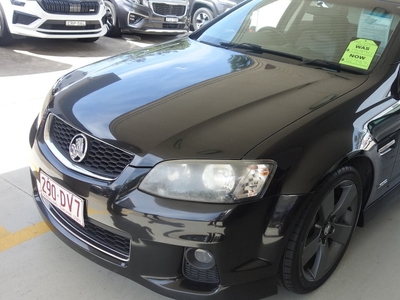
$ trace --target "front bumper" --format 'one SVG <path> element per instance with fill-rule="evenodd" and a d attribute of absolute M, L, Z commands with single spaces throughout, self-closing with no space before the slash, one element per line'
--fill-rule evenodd
<path fill-rule="evenodd" d="M 210 299 L 258 299 L 277 293 L 276 276 L 283 248 L 290 230 L 285 220 L 291 220 L 298 204 L 302 202 L 302 198 L 297 196 L 282 196 L 244 204 L 221 205 L 178 201 L 159 198 L 140 192 L 137 188 L 141 178 L 150 170 L 146 168 L 136 168 L 128 166 L 116 180 L 109 182 L 96 179 L 77 173 L 67 168 L 58 161 L 44 143 L 40 129 L 38 134 L 34 123 L 30 133 L 31 153 L 31 175 L 34 199 L 44 219 L 61 239 L 78 252 L 101 265 L 133 280 L 157 292 L 175 299 L 198 299 L 198 296 L 206 296 Z M 85 221 L 89 226 L 84 230 L 41 197 L 39 179 L 40 171 L 44 172 L 56 182 L 85 200 Z M 191 248 L 208 250 L 215 257 L 216 268 L 211 275 L 208 271 L 198 274 L 199 270 L 187 269 L 187 263 L 184 257 L 185 250 Z M 207 276 L 213 276 L 210 281 Z"/>
<path fill-rule="evenodd" d="M 11 34 L 16 35 L 43 38 L 65 39 L 66 38 L 94 38 L 103 36 L 107 32 L 105 10 L 104 4 L 101 4 L 97 13 L 93 14 L 71 14 L 51 13 L 44 11 L 40 5 L 35 1 L 15 1 L 11 2 L 8 0 L 1 3 L 3 4 L 7 22 Z M 85 26 L 73 26 L 67 25 L 67 21 L 80 22 L 85 22 Z"/>

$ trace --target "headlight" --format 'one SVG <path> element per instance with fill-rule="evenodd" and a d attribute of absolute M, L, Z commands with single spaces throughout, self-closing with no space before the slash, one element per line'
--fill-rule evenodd
<path fill-rule="evenodd" d="M 272 177 L 276 167 L 276 163 L 272 161 L 215 161 L 193 160 L 168 161 L 163 162 L 155 166 L 146 176 L 140 185 L 139 189 L 150 194 L 172 199 L 217 203 L 230 203 L 242 201 L 251 198 L 259 196 L 267 187 Z"/>

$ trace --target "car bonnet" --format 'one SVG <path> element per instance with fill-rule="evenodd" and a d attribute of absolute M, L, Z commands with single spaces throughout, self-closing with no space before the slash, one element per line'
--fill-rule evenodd
<path fill-rule="evenodd" d="M 248 55 L 204 44 L 188 39 L 179 39 L 171 42 L 121 54 L 71 72 L 59 81 L 52 106 L 52 112 L 84 132 L 131 151 L 140 156 L 151 154 L 163 159 L 188 158 L 240 159 L 253 147 L 276 132 L 314 110 L 326 99 L 334 99 L 355 88 L 366 80 L 366 76 L 335 72 L 290 64 L 256 56 Z"/>

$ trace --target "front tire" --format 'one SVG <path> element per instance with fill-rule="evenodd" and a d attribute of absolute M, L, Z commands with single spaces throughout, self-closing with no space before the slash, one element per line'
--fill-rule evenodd
<path fill-rule="evenodd" d="M 5 16 L 5 13 L 0 3 L 0 46 L 5 46 L 10 44 L 13 40 L 12 36 L 9 30 Z"/>
<path fill-rule="evenodd" d="M 121 36 L 121 32 L 120 28 L 118 24 L 118 18 L 116 9 L 114 5 L 111 1 L 105 1 L 106 10 L 107 22 L 107 32 L 105 35 L 109 37 L 117 37 Z"/>
<path fill-rule="evenodd" d="M 210 21 L 214 18 L 212 11 L 209 9 L 204 7 L 200 7 L 202 8 L 197 9 L 193 15 L 192 20 L 192 25 L 194 30 L 196 30 L 200 28 Z"/>
<path fill-rule="evenodd" d="M 284 287 L 293 292 L 303 294 L 311 292 L 321 286 L 330 276 L 336 268 L 345 253 L 357 223 L 361 208 L 362 198 L 362 186 L 361 179 L 358 173 L 353 167 L 345 166 L 332 173 L 323 183 L 307 205 L 296 223 L 285 250 L 281 265 L 280 280 Z"/>

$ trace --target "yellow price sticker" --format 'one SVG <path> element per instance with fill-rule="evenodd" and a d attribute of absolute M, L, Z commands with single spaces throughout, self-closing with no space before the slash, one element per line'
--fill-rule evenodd
<path fill-rule="evenodd" d="M 366 39 L 355 39 L 350 42 L 341 59 L 340 60 L 340 64 L 346 65 L 357 68 L 361 69 L 368 70 L 377 51 L 379 47 L 380 42 L 375 41 Z"/>

